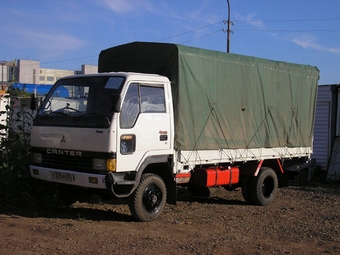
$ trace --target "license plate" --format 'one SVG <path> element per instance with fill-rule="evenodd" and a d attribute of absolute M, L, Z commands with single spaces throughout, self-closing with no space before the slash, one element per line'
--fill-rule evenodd
<path fill-rule="evenodd" d="M 72 174 L 67 173 L 55 172 L 51 172 L 51 178 L 57 180 L 67 181 L 71 182 L 73 181 Z"/>

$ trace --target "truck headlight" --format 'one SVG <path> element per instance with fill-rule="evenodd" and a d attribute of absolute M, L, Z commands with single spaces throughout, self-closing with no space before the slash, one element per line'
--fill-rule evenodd
<path fill-rule="evenodd" d="M 107 170 L 105 169 L 106 167 L 106 163 L 105 161 L 107 160 L 101 159 L 93 159 L 93 168 L 96 170 Z"/>
<path fill-rule="evenodd" d="M 116 159 L 93 159 L 93 169 L 98 170 L 105 170 L 113 172 L 116 171 Z"/>
<path fill-rule="evenodd" d="M 32 153 L 32 159 L 33 163 L 41 164 L 42 162 L 42 154 L 40 153 Z"/>

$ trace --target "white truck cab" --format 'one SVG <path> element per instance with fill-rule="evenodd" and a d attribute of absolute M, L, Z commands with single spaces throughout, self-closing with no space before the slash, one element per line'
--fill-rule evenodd
<path fill-rule="evenodd" d="M 31 135 L 32 157 L 33 161 L 30 167 L 31 175 L 38 179 L 89 188 L 100 189 L 106 189 L 110 186 L 110 192 L 119 197 L 125 197 L 131 194 L 141 177 L 136 176 L 140 169 L 146 167 L 145 162 L 168 165 L 168 155 L 173 153 L 173 116 L 170 83 L 168 79 L 163 76 L 132 73 L 105 73 L 93 75 L 77 75 L 60 79 L 50 91 L 40 108 L 35 119 Z M 172 170 L 167 166 L 168 175 L 172 175 Z M 115 184 L 118 188 L 114 189 Z"/>

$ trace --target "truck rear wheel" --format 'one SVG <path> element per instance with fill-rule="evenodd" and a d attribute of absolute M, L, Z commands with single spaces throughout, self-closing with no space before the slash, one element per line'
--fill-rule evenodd
<path fill-rule="evenodd" d="M 276 174 L 274 170 L 270 168 L 266 167 L 262 167 L 256 177 L 253 177 L 253 179 L 251 183 L 251 192 L 252 200 L 253 200 L 255 204 L 264 206 L 272 203 L 276 196 L 278 191 L 278 179 Z"/>
<path fill-rule="evenodd" d="M 139 185 L 132 195 L 130 196 L 129 203 L 129 208 L 131 213 L 133 217 L 139 221 L 143 221 L 143 222 L 155 220 L 160 214 L 165 206 L 167 193 L 165 184 L 163 180 L 159 176 L 155 174 L 143 174 Z"/>

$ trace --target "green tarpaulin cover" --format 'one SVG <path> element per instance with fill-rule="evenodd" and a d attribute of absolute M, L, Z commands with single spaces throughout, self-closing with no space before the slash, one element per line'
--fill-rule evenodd
<path fill-rule="evenodd" d="M 168 77 L 172 83 L 172 87 L 175 121 L 175 148 L 179 150 L 241 149 L 284 147 L 311 147 L 312 143 L 317 87 L 319 72 L 316 67 L 282 62 L 247 56 L 213 51 L 173 44 L 159 43 L 135 42 L 103 50 L 99 57 L 99 72 L 115 72 L 120 71 L 161 74 Z"/>

